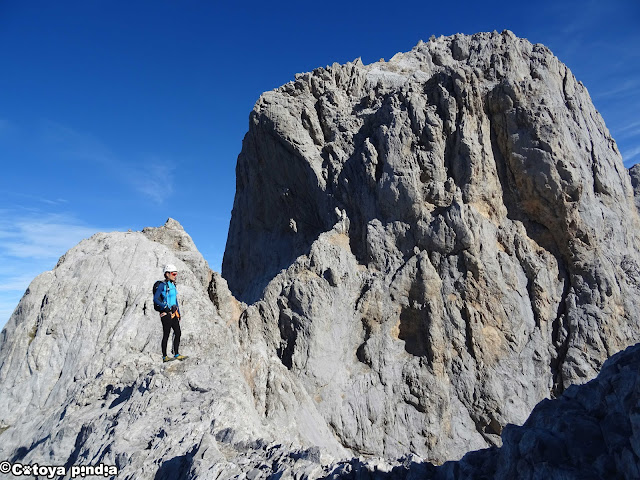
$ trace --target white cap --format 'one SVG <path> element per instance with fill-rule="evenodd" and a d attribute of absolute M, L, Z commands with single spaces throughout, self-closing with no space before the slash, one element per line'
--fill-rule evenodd
<path fill-rule="evenodd" d="M 178 270 L 176 266 L 172 264 L 167 264 L 164 269 L 164 272 L 177 272 Z"/>

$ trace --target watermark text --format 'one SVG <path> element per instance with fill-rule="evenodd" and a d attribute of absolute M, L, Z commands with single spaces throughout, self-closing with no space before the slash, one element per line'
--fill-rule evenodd
<path fill-rule="evenodd" d="M 118 469 L 116 466 L 100 464 L 96 465 L 76 465 L 69 467 L 53 465 L 41 465 L 36 463 L 32 464 L 13 463 L 3 460 L 0 464 L 0 473 L 5 474 L 10 474 L 16 477 L 23 477 L 54 478 L 67 475 L 68 474 L 72 479 L 76 478 L 95 477 L 109 477 L 118 475 Z"/>

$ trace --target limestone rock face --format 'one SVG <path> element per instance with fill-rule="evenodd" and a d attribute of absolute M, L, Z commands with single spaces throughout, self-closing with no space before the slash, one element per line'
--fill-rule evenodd
<path fill-rule="evenodd" d="M 637 208 L 640 212 L 640 164 L 636 164 L 628 170 L 631 178 L 632 187 L 634 192 L 635 202 Z"/>
<path fill-rule="evenodd" d="M 592 380 L 607 357 L 640 339 L 640 290 L 639 221 L 630 180 L 615 144 L 584 87 L 545 46 L 534 45 L 508 32 L 434 39 L 388 61 L 365 66 L 360 61 L 315 70 L 278 89 L 264 94 L 255 106 L 237 165 L 237 190 L 222 272 L 236 298 L 253 304 L 241 320 L 241 331 L 254 343 L 263 342 L 304 385 L 340 443 L 356 452 L 394 458 L 408 451 L 435 462 L 458 458 L 468 450 L 500 443 L 500 434 L 507 423 L 522 423 L 538 401 L 559 395 L 567 386 Z"/>
<path fill-rule="evenodd" d="M 636 479 L 640 477 L 640 438 L 637 433 L 639 425 L 636 411 L 640 396 L 640 381 L 637 376 L 640 369 L 640 345 L 635 345 L 609 359 L 596 379 L 584 385 L 569 387 L 559 399 L 542 401 L 522 426 L 509 425 L 503 432 L 503 446 L 469 453 L 458 462 L 448 462 L 439 468 L 408 455 L 401 464 L 392 465 L 379 462 L 363 461 L 355 459 L 335 465 L 325 478 L 396 480 L 412 478 L 427 480 L 478 480 L 490 478 L 496 480 L 509 480 L 517 478 L 543 478 L 547 480 L 602 478 Z"/>
<path fill-rule="evenodd" d="M 302 388 L 277 358 L 256 350 L 250 360 L 239 343 L 238 320 L 242 306 L 231 295 L 222 277 L 211 271 L 182 227 L 171 218 L 165 226 L 137 232 L 97 234 L 64 254 L 55 269 L 34 279 L 0 337 L 0 458 L 14 462 L 63 465 L 96 464 L 118 465 L 121 478 L 176 478 L 190 470 L 225 472 L 226 478 L 268 462 L 302 470 L 319 469 L 319 453 L 307 452 L 311 446 L 339 457 L 345 454 Z M 187 360 L 162 363 L 160 345 L 162 330 L 158 312 L 153 310 L 152 285 L 168 262 L 179 268 L 178 289 L 183 315 L 181 353 L 191 356 Z M 267 406 L 257 407 L 252 394 L 258 384 L 263 388 Z M 258 368 L 267 373 L 255 374 Z"/>

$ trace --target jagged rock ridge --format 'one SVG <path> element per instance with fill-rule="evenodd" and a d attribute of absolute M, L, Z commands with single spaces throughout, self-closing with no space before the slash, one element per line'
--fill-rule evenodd
<path fill-rule="evenodd" d="M 638 210 L 640 211 L 640 164 L 637 164 L 629 169 L 629 172 L 631 179 L 632 186 L 634 191 L 635 203 Z"/>
<path fill-rule="evenodd" d="M 434 39 L 385 63 L 336 65 L 299 76 L 295 81 L 263 96 L 256 105 L 238 163 L 238 188 L 223 269 L 233 292 L 252 305 L 237 302 L 218 273 L 212 273 L 181 226 L 170 219 L 164 227 L 139 232 L 98 234 L 69 251 L 54 270 L 35 279 L 3 332 L 0 347 L 0 460 L 48 463 L 108 463 L 120 466 L 120 478 L 217 478 L 307 475 L 311 479 L 331 472 L 330 462 L 353 456 L 382 456 L 380 466 L 409 453 L 438 464 L 502 441 L 499 435 L 508 422 L 522 424 L 537 401 L 594 377 L 607 356 L 638 340 L 638 218 L 630 183 L 614 143 L 584 88 L 548 50 L 506 32 Z M 182 352 L 193 355 L 189 363 L 159 364 L 160 323 L 151 307 L 150 289 L 165 262 L 179 265 L 184 313 Z"/>
<path fill-rule="evenodd" d="M 162 227 L 137 232 L 97 234 L 64 254 L 55 269 L 34 279 L 2 333 L 0 349 L 1 459 L 26 464 L 85 465 L 102 463 L 119 467 L 119 478 L 183 478 L 190 471 L 228 478 L 240 474 L 245 466 L 277 465 L 309 472 L 319 469 L 320 451 L 309 451 L 310 446 L 341 458 L 346 453 L 332 437 L 308 396 L 274 355 L 242 347 L 238 324 L 241 306 L 230 294 L 222 277 L 211 271 L 186 232 L 172 218 Z M 162 363 L 160 350 L 161 324 L 152 304 L 151 289 L 167 262 L 179 267 L 179 289 L 184 314 L 182 350 L 193 357 L 183 362 Z M 255 402 L 253 390 L 263 386 L 265 406 Z"/>

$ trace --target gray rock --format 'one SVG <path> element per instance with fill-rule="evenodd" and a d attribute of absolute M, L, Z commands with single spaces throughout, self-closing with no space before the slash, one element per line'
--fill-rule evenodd
<path fill-rule="evenodd" d="M 542 401 L 522 426 L 508 425 L 502 433 L 503 446 L 470 453 L 457 462 L 448 462 L 439 467 L 424 462 L 417 458 L 408 456 L 398 465 L 381 464 L 364 459 L 355 459 L 335 464 L 325 477 L 331 479 L 398 479 L 421 478 L 425 480 L 466 480 L 481 479 L 508 480 L 516 478 L 572 479 L 603 478 L 635 479 L 640 477 L 640 439 L 637 433 L 638 422 L 637 407 L 640 397 L 640 382 L 637 375 L 640 370 L 640 345 L 635 345 L 614 356 L 606 362 L 597 378 L 584 385 L 569 387 L 559 399 Z"/>
<path fill-rule="evenodd" d="M 592 380 L 607 357 L 640 339 L 637 319 L 640 297 L 639 215 L 633 205 L 633 189 L 615 144 L 584 87 L 545 46 L 534 45 L 507 32 L 435 38 L 387 61 L 365 66 L 360 61 L 318 69 L 264 95 L 257 101 L 237 164 L 237 190 L 222 271 L 234 296 L 253 305 L 247 312 L 247 343 L 264 342 L 305 386 L 340 442 L 355 452 L 394 458 L 410 452 L 437 463 L 462 457 L 467 450 L 500 444 L 501 430 L 509 423 L 521 424 L 539 400 L 560 395 L 567 386 Z"/>
<path fill-rule="evenodd" d="M 281 464 L 300 469 L 309 468 L 307 456 L 289 457 L 295 453 L 318 445 L 325 455 L 345 456 L 344 450 L 332 436 L 304 390 L 277 358 L 253 348 L 249 357 L 239 342 L 238 320 L 243 306 L 232 297 L 223 278 L 210 270 L 181 226 L 171 218 L 165 226 L 140 232 L 97 234 L 65 253 L 54 270 L 35 278 L 0 336 L 0 425 L 1 429 L 0 458 L 15 462 L 64 465 L 101 463 L 119 466 L 119 478 L 176 478 L 175 471 L 207 472 L 213 468 L 221 478 L 230 478 L 240 472 L 266 466 L 282 456 Z M 181 352 L 191 358 L 163 364 L 160 351 L 161 329 L 158 313 L 153 310 L 151 290 L 166 263 L 174 263 L 179 269 L 178 287 L 183 314 Z M 258 385 L 263 388 L 269 411 L 256 402 L 253 395 Z"/>
<path fill-rule="evenodd" d="M 640 164 L 636 164 L 628 170 L 631 178 L 631 182 L 634 193 L 635 203 L 637 209 L 640 210 Z"/>

